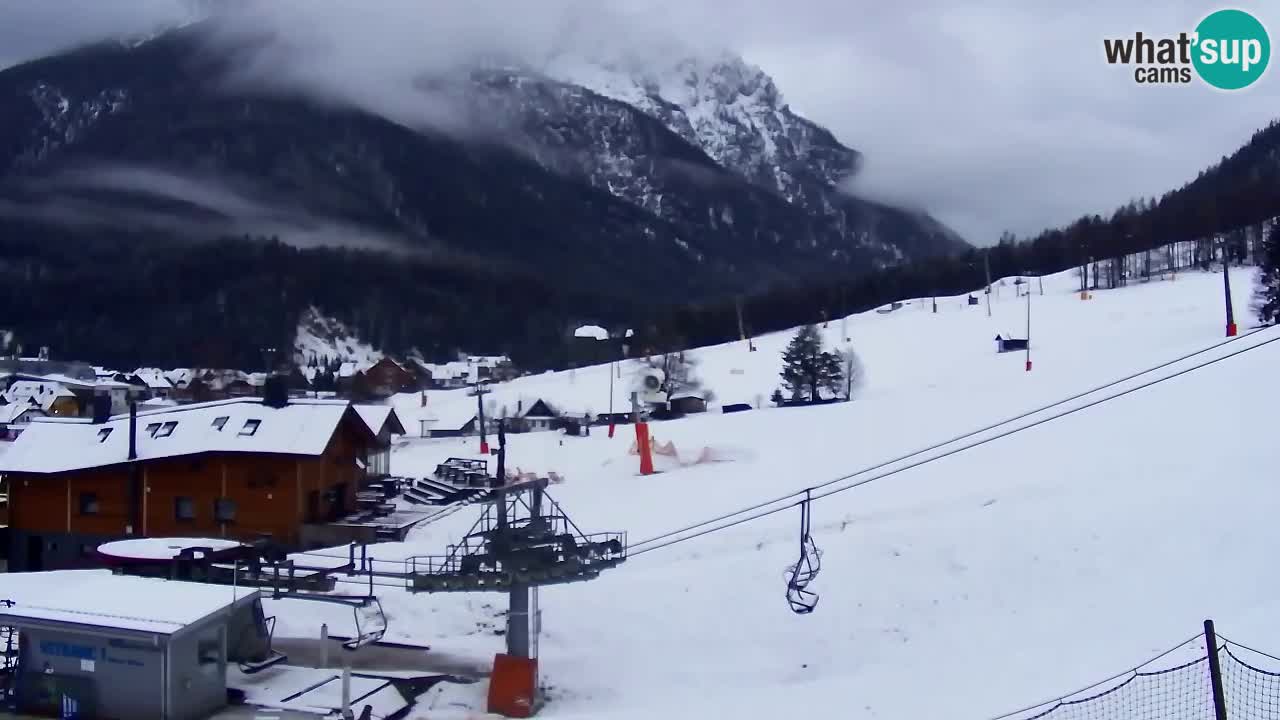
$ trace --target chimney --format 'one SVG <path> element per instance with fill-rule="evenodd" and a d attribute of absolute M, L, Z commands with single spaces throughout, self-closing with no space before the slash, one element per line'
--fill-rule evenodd
<path fill-rule="evenodd" d="M 129 439 L 128 460 L 137 460 L 137 405 L 136 401 L 131 401 L 129 407 Z"/>
<path fill-rule="evenodd" d="M 92 399 L 92 424 L 99 424 L 105 423 L 110 416 L 111 412 L 111 397 L 106 394 L 99 393 L 94 395 Z"/>
<path fill-rule="evenodd" d="M 279 375 L 272 375 L 266 379 L 263 388 L 263 404 L 270 407 L 277 408 L 284 408 L 288 403 L 289 399 L 287 386 L 285 382 L 285 378 Z"/>

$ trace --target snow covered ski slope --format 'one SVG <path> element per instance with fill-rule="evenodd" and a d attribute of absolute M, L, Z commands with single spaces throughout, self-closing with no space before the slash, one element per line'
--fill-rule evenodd
<path fill-rule="evenodd" d="M 1222 631 L 1262 649 L 1280 649 L 1274 614 L 1280 583 L 1273 557 L 1280 535 L 1273 409 L 1279 407 L 1280 330 L 1266 329 L 1222 346 L 1222 275 L 1191 273 L 1078 299 L 1070 274 L 1044 279 L 1045 295 L 1032 295 L 1033 372 L 1024 372 L 1022 354 L 995 355 L 995 334 L 1022 336 L 1026 301 L 1004 285 L 992 317 L 961 298 L 940 299 L 937 315 L 912 303 L 892 313 L 854 315 L 845 325 L 867 373 L 854 403 L 697 416 L 650 426 L 660 442 L 671 441 L 686 460 L 707 447 L 718 461 L 687 466 L 669 460 L 657 476 L 638 477 L 629 427 L 610 440 L 601 429 L 581 438 L 543 432 L 509 437 L 510 465 L 567 478 L 549 490 L 585 531 L 627 530 L 635 555 L 594 582 L 542 590 L 541 672 L 551 701 L 541 714 L 554 718 L 776 718 L 818 714 L 865 718 L 987 718 L 1098 680 L 1191 636 L 1205 617 L 1214 617 Z M 811 587 L 822 597 L 814 614 L 796 617 L 786 608 L 784 570 L 797 559 L 799 516 L 793 497 L 763 509 L 780 511 L 671 546 L 640 541 L 852 473 L 1198 351 L 1196 355 L 827 489 L 896 472 L 813 502 L 814 539 L 823 552 L 821 572 Z M 389 618 L 388 638 L 424 642 L 446 655 L 482 663 L 502 649 L 503 596 L 408 595 L 388 587 L 381 596 Z M 753 402 L 776 386 L 780 352 L 790 333 L 756 338 L 757 353 L 738 343 L 694 350 L 702 378 L 723 402 Z M 607 402 L 607 367 L 527 378 L 499 387 L 494 398 L 540 396 L 563 405 Z M 391 458 L 396 474 L 424 475 L 443 457 L 475 453 L 477 439 L 405 440 Z M 472 510 L 415 530 L 408 541 L 370 549 L 387 560 L 440 551 L 475 518 Z M 277 635 L 313 635 L 322 619 L 315 609 L 285 600 Z M 481 686 L 472 695 L 420 713 L 463 718 L 483 707 Z M 1237 318 L 1249 318 L 1250 271 L 1233 271 Z M 433 393 L 427 408 L 476 401 L 459 393 Z M 397 403 L 411 428 L 421 403 L 408 396 Z M 840 341 L 841 321 L 823 330 L 829 342 Z"/>

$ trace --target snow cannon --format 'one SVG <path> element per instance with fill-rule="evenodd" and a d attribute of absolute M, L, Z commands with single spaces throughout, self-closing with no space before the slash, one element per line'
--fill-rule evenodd
<path fill-rule="evenodd" d="M 639 403 L 643 405 L 652 406 L 656 405 L 665 407 L 668 401 L 668 395 L 662 388 L 666 380 L 665 372 L 657 368 L 644 368 L 636 377 L 633 390 Z"/>

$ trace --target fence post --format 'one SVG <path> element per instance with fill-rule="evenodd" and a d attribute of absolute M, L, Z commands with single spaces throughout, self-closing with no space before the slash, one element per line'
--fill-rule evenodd
<path fill-rule="evenodd" d="M 1227 712 L 1221 674 L 1221 670 L 1218 652 L 1217 638 L 1212 619 L 1206 619 L 1204 623 L 1204 631 L 1208 656 L 1214 706 L 1216 720 L 1227 720 Z"/>

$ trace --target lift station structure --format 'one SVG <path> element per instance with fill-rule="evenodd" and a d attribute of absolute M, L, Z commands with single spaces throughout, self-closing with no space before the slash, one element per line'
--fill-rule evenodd
<path fill-rule="evenodd" d="M 537 710 L 537 639 L 540 629 L 540 612 L 537 608 L 537 587 L 591 580 L 626 560 L 626 533 L 618 532 L 584 534 L 547 492 L 547 477 L 501 485 L 504 478 L 505 433 L 499 425 L 498 473 L 489 492 L 480 503 L 485 506 L 479 518 L 460 542 L 448 546 L 444 555 L 411 557 L 407 561 L 409 588 L 415 592 L 506 592 L 509 597 L 506 638 L 507 652 L 496 657 L 490 684 L 489 710 L 510 717 L 527 717 Z"/>

